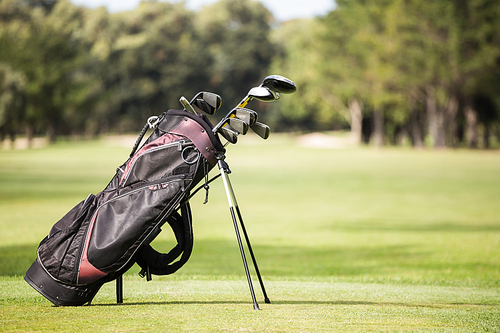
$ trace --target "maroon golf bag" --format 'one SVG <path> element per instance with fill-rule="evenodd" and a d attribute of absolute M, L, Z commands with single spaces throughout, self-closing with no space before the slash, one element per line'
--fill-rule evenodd
<path fill-rule="evenodd" d="M 191 213 L 188 201 L 191 190 L 204 179 L 206 185 L 209 171 L 217 164 L 216 155 L 226 152 L 218 137 L 212 133 L 212 125 L 206 117 L 178 110 L 170 110 L 160 116 L 150 118 L 135 144 L 128 160 L 118 168 L 115 175 L 105 189 L 96 195 L 91 194 L 72 209 L 53 226 L 48 236 L 43 239 L 38 247 L 37 258 L 26 273 L 25 279 L 31 286 L 57 306 L 76 306 L 90 303 L 103 284 L 118 278 L 136 262 L 141 266 L 144 274 L 166 275 L 177 271 L 189 258 L 193 244 Z M 168 253 L 159 253 L 149 245 L 161 231 L 165 223 L 170 224 L 178 244 Z M 148 127 L 153 128 L 153 133 L 140 145 Z"/>

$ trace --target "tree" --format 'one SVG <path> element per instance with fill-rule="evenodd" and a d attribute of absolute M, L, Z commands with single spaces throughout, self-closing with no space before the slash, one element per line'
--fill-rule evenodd
<path fill-rule="evenodd" d="M 387 20 L 391 2 L 378 0 L 368 3 L 361 1 L 338 1 L 336 10 L 330 13 L 324 20 L 325 30 L 321 43 L 322 51 L 325 55 L 322 62 L 322 68 L 324 87 L 330 91 L 324 96 L 332 95 L 337 96 L 348 107 L 351 132 L 354 142 L 361 142 L 363 113 L 373 118 L 373 125 L 374 141 L 377 146 L 383 145 L 385 140 L 385 123 L 387 118 L 399 124 L 404 121 L 406 116 L 405 111 L 401 112 L 401 90 L 398 83 L 399 77 L 397 69 L 394 65 L 394 41 L 386 36 L 388 25 Z M 361 111 L 364 105 L 365 112 Z M 366 114 L 371 110 L 371 115 Z"/>
<path fill-rule="evenodd" d="M 23 74 L 24 73 L 14 71 L 8 64 L 0 63 L 0 142 L 4 139 L 5 135 L 9 135 L 12 142 L 15 140 L 15 135 L 19 130 L 24 120 L 26 79 Z"/>
<path fill-rule="evenodd" d="M 24 73 L 26 80 L 26 108 L 25 118 L 28 136 L 30 140 L 37 129 L 45 128 L 49 139 L 53 142 L 58 134 L 64 131 L 65 127 L 61 120 L 66 107 L 68 94 L 72 87 L 72 75 L 74 71 L 81 63 L 83 52 L 81 52 L 81 40 L 78 33 L 81 26 L 81 10 L 64 0 L 60 0 L 55 5 L 49 4 L 49 10 L 41 6 L 37 6 L 33 9 L 12 1 L 6 3 L 2 9 L 3 13 L 10 12 L 9 19 L 1 33 L 2 47 L 0 54 L 0 60 L 8 62 L 14 70 Z"/>
<path fill-rule="evenodd" d="M 308 19 L 304 20 L 296 20 L 284 23 L 281 27 L 272 33 L 272 40 L 276 45 L 277 51 L 274 56 L 270 72 L 281 74 L 293 80 L 298 87 L 297 92 L 272 105 L 272 113 L 271 123 L 272 127 L 279 131 L 300 130 L 328 129 L 335 122 L 346 122 L 340 114 L 345 115 L 345 108 L 325 87 L 325 82 L 320 82 L 324 77 L 321 72 L 322 57 L 324 53 L 320 52 L 319 41 L 322 27 L 319 21 L 315 19 Z M 332 112 L 332 108 L 340 112 Z"/>
<path fill-rule="evenodd" d="M 260 2 L 245 0 L 222 0 L 209 6 L 204 7 L 196 17 L 196 28 L 200 35 L 204 48 L 198 55 L 199 58 L 209 59 L 210 64 L 209 69 L 210 81 L 208 82 L 211 88 L 222 96 L 224 100 L 233 102 L 223 104 L 223 108 L 230 107 L 238 102 L 248 90 L 250 85 L 257 84 L 266 76 L 274 54 L 274 47 L 269 38 L 270 28 L 273 18 L 271 14 Z"/>
<path fill-rule="evenodd" d="M 180 108 L 179 99 L 182 95 L 190 96 L 207 86 L 209 59 L 203 56 L 205 48 L 192 24 L 196 21 L 193 13 L 185 9 L 183 4 L 174 5 L 163 2 L 142 2 L 136 10 L 107 16 L 100 12 L 98 17 L 89 17 L 87 27 L 89 36 L 92 36 L 93 46 L 90 52 L 96 58 L 95 71 L 99 73 L 102 93 L 95 110 L 93 119 L 99 119 L 97 126 L 102 130 L 116 129 L 120 131 L 136 130 L 141 127 L 145 119 L 152 114 L 165 111 L 169 108 Z"/>

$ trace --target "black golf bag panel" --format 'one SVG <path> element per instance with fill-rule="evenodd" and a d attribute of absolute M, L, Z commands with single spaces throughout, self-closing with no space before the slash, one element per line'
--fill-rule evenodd
<path fill-rule="evenodd" d="M 156 119 L 153 132 L 139 149 L 136 149 L 146 131 L 142 131 L 128 160 L 117 169 L 116 173 L 104 190 L 96 195 L 91 194 L 72 209 L 52 227 L 47 237 L 42 240 L 37 251 L 37 258 L 25 275 L 25 280 L 38 291 L 56 305 L 81 305 L 90 302 L 102 285 L 120 276 L 136 262 L 146 271 L 156 275 L 170 274 L 176 271 L 189 259 L 193 244 L 191 213 L 187 199 L 191 190 L 203 180 L 216 163 L 215 153 L 224 153 L 224 148 L 219 139 L 212 132 L 212 126 L 206 117 L 175 110 L 170 110 Z M 165 223 L 170 224 L 178 244 L 167 254 L 159 253 L 149 245 L 160 232 Z"/>

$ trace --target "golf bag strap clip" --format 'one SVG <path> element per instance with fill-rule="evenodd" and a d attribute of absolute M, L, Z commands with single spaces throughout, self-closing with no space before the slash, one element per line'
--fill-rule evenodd
<path fill-rule="evenodd" d="M 153 129 L 157 127 L 160 121 L 161 120 L 159 116 L 152 116 L 148 118 L 147 123 L 148 124 L 150 129 Z"/>
<path fill-rule="evenodd" d="M 146 123 L 135 142 L 129 157 L 132 157 L 135 153 L 142 140 L 148 129 L 152 129 L 157 127 L 163 117 L 161 116 L 153 116 L 149 117 Z"/>

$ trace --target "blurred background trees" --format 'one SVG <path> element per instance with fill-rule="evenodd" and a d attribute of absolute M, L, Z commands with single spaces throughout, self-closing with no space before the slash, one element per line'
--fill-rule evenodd
<path fill-rule="evenodd" d="M 59 135 L 91 137 L 102 133 L 138 131 L 150 115 L 179 107 L 178 98 L 183 95 L 189 98 L 201 89 L 221 94 L 226 109 L 236 104 L 251 86 L 256 85 L 268 74 L 281 74 L 297 82 L 298 91 L 276 103 L 258 105 L 268 111 L 260 113 L 275 131 L 349 130 L 352 141 L 377 145 L 392 144 L 444 147 L 497 147 L 500 140 L 500 2 L 489 0 L 369 0 L 336 0 L 336 9 L 323 18 L 297 20 L 276 24 L 270 12 L 259 2 L 248 0 L 221 0 L 196 12 L 186 9 L 183 3 L 144 1 L 133 11 L 111 14 L 103 8 L 89 9 L 76 6 L 65 0 L 0 0 L 0 139 L 24 136 L 46 135 L 53 142 Z"/>

